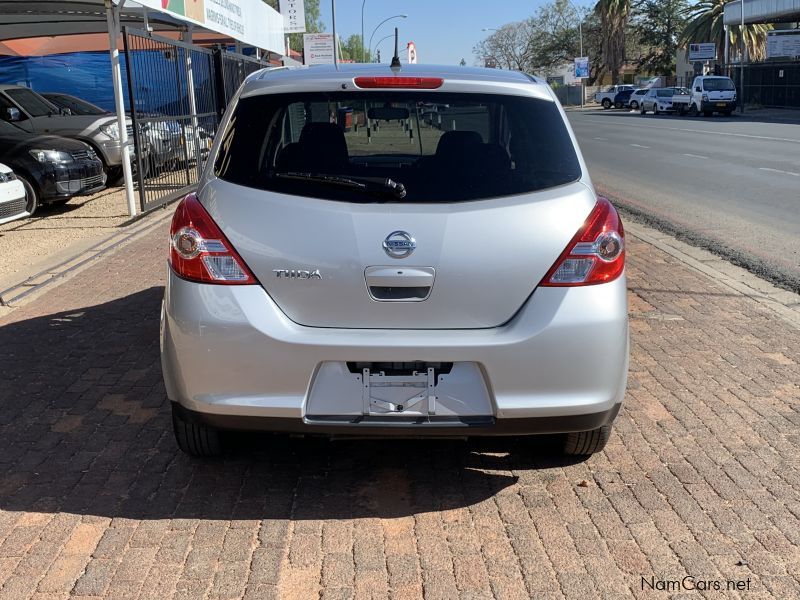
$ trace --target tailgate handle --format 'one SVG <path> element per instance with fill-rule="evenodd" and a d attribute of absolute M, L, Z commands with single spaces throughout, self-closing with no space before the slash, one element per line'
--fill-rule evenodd
<path fill-rule="evenodd" d="M 431 267 L 372 266 L 365 269 L 365 278 L 368 290 L 373 299 L 379 301 L 421 301 L 427 299 L 432 289 L 435 277 L 435 270 Z"/>

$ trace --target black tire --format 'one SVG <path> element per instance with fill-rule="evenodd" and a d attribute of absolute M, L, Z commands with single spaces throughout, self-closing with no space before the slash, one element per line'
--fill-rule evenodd
<path fill-rule="evenodd" d="M 653 111 L 653 115 L 657 115 L 659 114 L 658 107 L 656 103 L 654 103 L 652 113 Z"/>
<path fill-rule="evenodd" d="M 218 457 L 224 452 L 219 429 L 186 421 L 181 415 L 179 409 L 172 405 L 172 414 L 173 430 L 177 444 L 181 451 L 191 456 L 198 457 Z"/>
<path fill-rule="evenodd" d="M 694 117 L 698 116 L 699 112 L 695 104 L 692 103 L 689 107 L 689 108 L 688 112 L 690 116 Z"/>
<path fill-rule="evenodd" d="M 615 102 L 614 104 L 614 108 L 617 109 L 621 109 L 623 108 L 623 104 L 620 102 Z"/>
<path fill-rule="evenodd" d="M 610 109 L 610 108 L 612 104 L 611 100 L 607 98 L 603 99 L 602 104 L 603 109 Z"/>
<path fill-rule="evenodd" d="M 26 195 L 26 211 L 31 216 L 34 214 L 39 206 L 39 201 L 37 192 L 35 188 L 25 177 L 17 175 L 18 178 L 24 186 Z"/>
<path fill-rule="evenodd" d="M 635 100 L 630 102 L 630 106 L 631 110 L 635 110 L 634 111 L 639 109 L 639 105 L 637 101 L 636 102 Z"/>
<path fill-rule="evenodd" d="M 570 433 L 565 436 L 563 450 L 566 455 L 587 456 L 597 453 L 603 450 L 611 434 L 612 425 L 608 424 L 594 430 Z"/>
<path fill-rule="evenodd" d="M 646 113 L 645 105 L 642 103 L 640 106 L 640 115 L 644 116 Z"/>
<path fill-rule="evenodd" d="M 121 165 L 119 166 L 107 167 L 106 169 L 107 179 L 106 183 L 107 187 L 119 187 L 124 185 L 123 169 Z"/>
<path fill-rule="evenodd" d="M 728 117 L 730 117 L 732 113 L 732 111 L 730 110 L 726 110 L 722 112 L 723 116 Z"/>
<path fill-rule="evenodd" d="M 708 118 L 712 117 L 713 116 L 713 112 L 711 111 L 703 111 L 703 117 Z"/>

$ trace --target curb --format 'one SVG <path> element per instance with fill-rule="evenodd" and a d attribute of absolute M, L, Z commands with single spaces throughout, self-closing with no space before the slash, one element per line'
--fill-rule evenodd
<path fill-rule="evenodd" d="M 0 292 L 0 315 L 5 314 L 31 300 L 38 295 L 66 278 L 79 272 L 97 260 L 113 252 L 123 245 L 147 233 L 172 217 L 173 211 L 167 210 L 162 212 L 157 210 L 151 214 L 130 220 L 118 230 L 87 247 L 86 241 L 79 243 L 72 247 L 73 254 L 64 259 L 60 257 L 37 272 L 10 286 Z"/>
<path fill-rule="evenodd" d="M 625 224 L 625 232 L 677 259 L 690 268 L 708 276 L 718 283 L 741 295 L 745 296 L 755 301 L 800 331 L 800 295 L 777 287 L 742 268 L 736 266 L 706 250 L 692 246 L 669 235 L 647 226 L 628 220 Z"/>

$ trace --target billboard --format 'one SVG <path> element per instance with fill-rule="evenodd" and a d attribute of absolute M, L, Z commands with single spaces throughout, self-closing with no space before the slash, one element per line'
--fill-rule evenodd
<path fill-rule="evenodd" d="M 694 43 L 689 45 L 689 52 L 688 56 L 689 62 L 712 60 L 716 60 L 717 56 L 717 49 L 715 43 Z"/>
<path fill-rule="evenodd" d="M 332 33 L 312 33 L 303 35 L 304 47 L 304 64 L 308 65 L 323 64 L 334 64 L 334 38 Z"/>
<path fill-rule="evenodd" d="M 580 79 L 589 77 L 589 57 L 576 57 L 574 60 L 574 77 Z"/>
<path fill-rule="evenodd" d="M 285 33 L 297 33 L 306 31 L 305 23 L 304 4 L 304 0 L 280 0 L 280 12 L 284 19 L 284 29 Z"/>
<path fill-rule="evenodd" d="M 193 23 L 212 31 L 226 35 L 245 44 L 283 54 L 283 42 L 284 17 L 261 0 L 136 0 L 137 3 L 150 9 L 171 15 L 189 23 Z M 116 4 L 121 4 L 120 0 L 114 0 Z"/>
<path fill-rule="evenodd" d="M 784 31 L 771 31 L 767 32 L 767 58 L 780 57 L 800 57 L 800 30 L 786 30 Z"/>
<path fill-rule="evenodd" d="M 407 43 L 408 60 L 407 58 L 408 64 L 417 64 L 417 54 L 416 47 L 413 41 Z"/>

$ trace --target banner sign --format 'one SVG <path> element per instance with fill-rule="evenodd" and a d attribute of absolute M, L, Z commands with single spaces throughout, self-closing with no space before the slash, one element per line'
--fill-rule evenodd
<path fill-rule="evenodd" d="M 334 64 L 334 38 L 332 33 L 312 33 L 303 35 L 304 47 L 304 64 L 308 65 L 323 64 Z"/>
<path fill-rule="evenodd" d="M 306 31 L 304 9 L 304 0 L 280 0 L 280 12 L 284 19 L 284 31 L 287 33 L 297 33 Z"/>
<path fill-rule="evenodd" d="M 574 68 L 575 78 L 581 79 L 589 77 L 589 57 L 575 57 L 574 60 Z"/>
<path fill-rule="evenodd" d="M 784 31 L 771 31 L 767 32 L 767 58 L 780 57 L 800 57 L 800 30 L 786 30 Z"/>
<path fill-rule="evenodd" d="M 152 10 L 170 15 L 188 23 L 192 23 L 213 31 L 230 37 L 248 45 L 283 54 L 284 17 L 261 0 L 134 0 L 139 4 Z M 120 0 L 114 0 L 115 4 L 120 4 Z"/>
<path fill-rule="evenodd" d="M 716 60 L 717 56 L 717 49 L 715 43 L 697 43 L 693 44 L 689 44 L 689 62 L 712 60 Z"/>
<path fill-rule="evenodd" d="M 417 54 L 415 45 L 413 41 L 407 43 L 408 59 L 408 64 L 417 64 Z"/>

